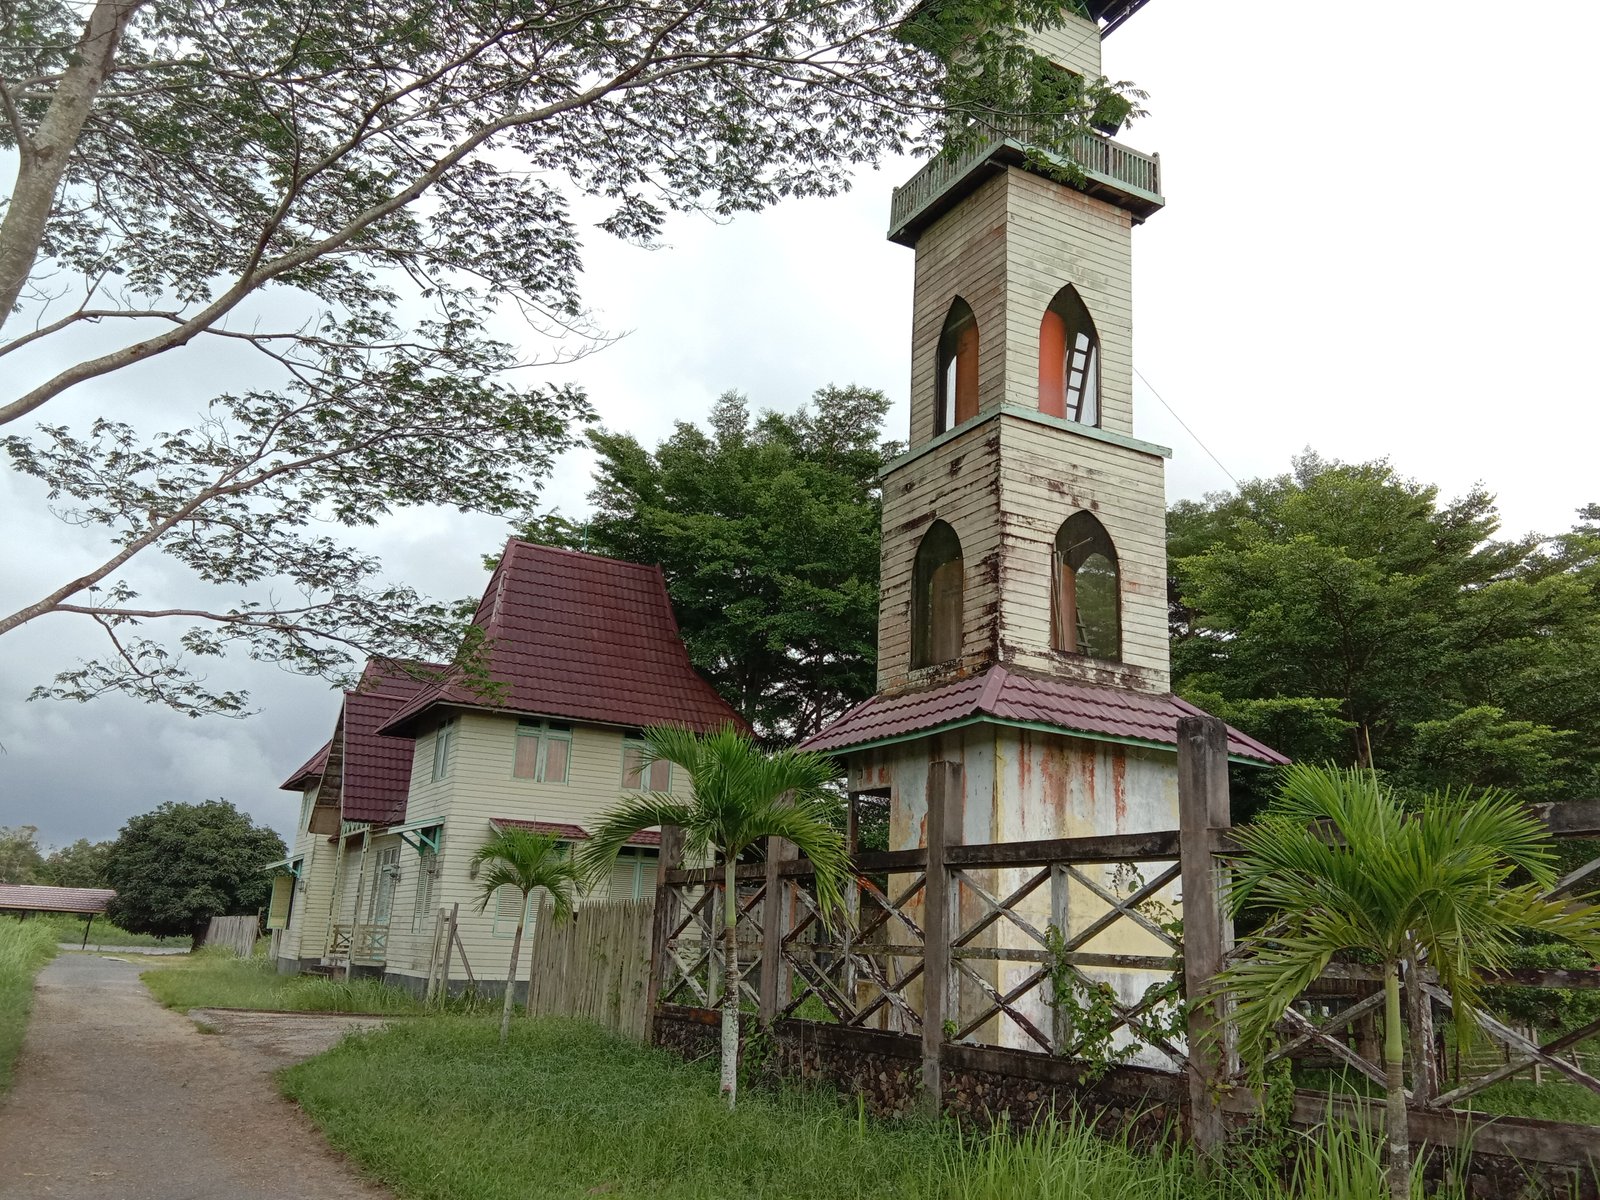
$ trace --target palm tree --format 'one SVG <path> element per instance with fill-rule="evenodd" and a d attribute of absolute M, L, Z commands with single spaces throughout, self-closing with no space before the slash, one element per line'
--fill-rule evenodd
<path fill-rule="evenodd" d="M 1470 1034 L 1480 1002 L 1481 971 L 1506 966 L 1509 953 L 1527 932 L 1563 939 L 1600 954 L 1600 907 L 1545 898 L 1556 881 L 1554 850 L 1546 829 L 1510 796 L 1496 791 L 1434 794 L 1410 810 L 1370 770 L 1295 765 L 1285 771 L 1279 795 L 1260 820 L 1234 830 L 1242 853 L 1234 864 L 1230 901 L 1235 917 L 1250 909 L 1266 918 L 1260 930 L 1240 941 L 1241 958 L 1218 977 L 1217 987 L 1235 1000 L 1241 1051 L 1260 1063 L 1268 1037 L 1289 1004 L 1322 973 L 1335 953 L 1356 950 L 1381 963 L 1385 1000 L 1384 1059 L 1387 1100 L 1388 1178 L 1392 1195 L 1400 1200 L 1409 1192 L 1410 1165 L 1399 980 L 1430 969 L 1450 995 L 1459 1031 Z"/>
<path fill-rule="evenodd" d="M 580 880 L 575 861 L 561 851 L 556 837 L 518 828 L 505 828 L 479 849 L 471 862 L 480 869 L 478 880 L 481 891 L 479 908 L 482 912 L 501 888 L 511 887 L 521 894 L 521 904 L 508 969 L 499 1036 L 502 1046 L 506 1042 L 513 1005 L 513 994 L 530 895 L 543 888 L 550 896 L 553 919 L 559 921 L 572 916 L 573 894 Z"/>
<path fill-rule="evenodd" d="M 738 906 L 735 871 L 741 853 L 770 836 L 790 840 L 815 869 L 815 896 L 825 919 L 841 909 L 849 861 L 843 837 L 830 818 L 837 812 L 838 798 L 827 789 L 837 770 L 820 755 L 789 750 L 766 753 L 731 727 L 703 736 L 679 727 L 656 727 L 645 732 L 644 761 L 666 760 L 682 768 L 688 775 L 694 798 L 687 801 L 662 791 L 628 796 L 602 820 L 582 851 L 580 861 L 585 877 L 598 878 L 608 869 L 624 845 L 640 831 L 657 825 L 683 829 L 685 857 L 702 862 L 713 852 L 721 857 L 724 870 L 722 907 L 725 914 L 722 1011 L 721 1090 L 732 1108 L 736 1092 L 740 981 L 736 937 Z"/>

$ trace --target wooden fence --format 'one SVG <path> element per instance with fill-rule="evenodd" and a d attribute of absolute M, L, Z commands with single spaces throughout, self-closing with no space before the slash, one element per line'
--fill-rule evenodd
<path fill-rule="evenodd" d="M 821 921 L 810 866 L 777 844 L 764 862 L 736 867 L 742 1008 L 771 1030 L 836 1027 L 823 1042 L 877 1047 L 879 1052 L 919 1058 L 922 1102 L 936 1106 L 945 1100 L 944 1063 L 992 1047 L 987 1061 L 1101 1057 L 1183 1078 L 1188 1132 L 1201 1149 L 1215 1148 L 1255 1102 L 1235 1053 L 1226 1008 L 1210 987 L 1234 950 L 1223 894 L 1231 852 L 1225 727 L 1212 717 L 1179 721 L 1179 830 L 987 845 L 961 845 L 962 766 L 944 761 L 930 766 L 925 846 L 906 851 L 856 854 L 844 920 Z M 1542 1043 L 1490 1016 L 1480 1026 L 1506 1052 L 1503 1060 L 1468 1064 L 1447 1085 L 1434 1052 L 1434 1021 L 1449 1012 L 1449 998 L 1424 971 L 1406 981 L 1409 1099 L 1429 1137 L 1465 1141 L 1464 1103 L 1494 1083 L 1532 1066 L 1600 1094 L 1600 1081 L 1570 1049 L 1600 1032 L 1596 1021 Z M 677 830 L 664 830 L 649 989 L 655 1019 L 710 1023 L 723 994 L 721 870 L 680 868 Z M 1284 1017 L 1277 1057 L 1320 1056 L 1381 1082 L 1377 1039 L 1359 1025 L 1382 1003 L 1370 968 L 1335 965 Z M 1540 988 L 1600 987 L 1600 969 L 1502 971 L 1492 982 Z M 1600 836 L 1600 803 L 1538 810 L 1555 836 Z M 1533 1131 L 1506 1152 L 1540 1156 L 1583 1141 L 1573 1126 L 1528 1121 Z M 1598 861 L 1569 874 L 1556 892 L 1600 878 Z M 1317 1098 L 1306 1092 L 1300 1107 L 1310 1112 Z"/>
<path fill-rule="evenodd" d="M 531 936 L 530 1012 L 537 1015 L 561 1015 L 589 1019 L 620 1033 L 643 1039 L 647 1031 L 649 966 L 654 902 L 650 900 L 594 902 L 578 907 L 573 920 L 555 923 L 547 904 L 540 906 Z"/>
<path fill-rule="evenodd" d="M 204 941 L 204 945 L 226 947 L 242 958 L 251 957 L 259 933 L 260 919 L 257 914 L 217 916 L 211 919 Z"/>

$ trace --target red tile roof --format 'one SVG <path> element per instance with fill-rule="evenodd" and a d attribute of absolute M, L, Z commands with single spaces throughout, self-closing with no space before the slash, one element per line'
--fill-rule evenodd
<path fill-rule="evenodd" d="M 328 741 L 312 757 L 303 764 L 280 786 L 280 790 L 293 791 L 303 791 L 314 781 L 321 778 L 332 743 Z"/>
<path fill-rule="evenodd" d="M 488 674 L 507 685 L 505 694 L 490 701 L 468 689 L 458 677 L 426 690 L 386 723 L 384 732 L 400 736 L 412 735 L 419 715 L 436 706 L 460 706 L 629 726 L 679 724 L 704 733 L 730 723 L 747 732 L 748 726 L 695 670 L 682 643 L 661 570 L 655 567 L 510 539 L 473 620 L 486 636 Z"/>
<path fill-rule="evenodd" d="M 397 666 L 369 663 L 357 687 L 345 693 L 343 720 L 344 755 L 341 815 L 344 820 L 385 825 L 404 821 L 414 747 L 410 740 L 379 735 L 379 728 L 432 684 L 417 680 Z M 417 664 L 417 670 L 440 674 L 447 668 L 432 664 Z"/>
<path fill-rule="evenodd" d="M 1175 747 L 1177 719 L 1187 715 L 1203 715 L 1201 710 L 1174 695 L 1141 693 L 1109 687 L 1080 684 L 1057 678 L 1025 675 L 996 665 L 983 674 L 919 691 L 870 698 L 803 743 L 801 749 L 833 752 L 926 733 L 952 725 L 986 717 L 1000 721 L 1051 726 L 1063 731 Z M 1265 764 L 1279 765 L 1289 761 L 1282 754 L 1229 727 L 1229 755 Z"/>
<path fill-rule="evenodd" d="M 540 833 L 552 834 L 563 840 L 572 841 L 586 840 L 590 835 L 583 827 L 573 824 L 511 818 L 497 817 L 491 819 L 491 825 L 498 829 L 511 828 L 525 829 Z M 642 830 L 631 837 L 626 844 L 632 846 L 660 846 L 660 834 L 659 830 Z"/>
<path fill-rule="evenodd" d="M 107 902 L 117 894 L 113 889 L 0 884 L 0 910 L 94 914 L 105 913 Z"/>

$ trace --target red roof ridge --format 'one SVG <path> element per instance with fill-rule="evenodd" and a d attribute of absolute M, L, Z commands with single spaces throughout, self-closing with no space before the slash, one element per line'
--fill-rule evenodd
<path fill-rule="evenodd" d="M 594 561 L 611 563 L 640 570 L 652 570 L 659 574 L 661 570 L 659 564 L 646 564 L 631 560 L 540 542 L 514 536 L 508 538 L 507 547 L 508 551 L 512 546 L 524 547 L 537 551 L 566 555 Z"/>

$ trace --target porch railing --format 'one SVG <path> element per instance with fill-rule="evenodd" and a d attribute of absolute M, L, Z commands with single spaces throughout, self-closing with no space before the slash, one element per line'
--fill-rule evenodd
<path fill-rule="evenodd" d="M 360 963 L 382 963 L 386 960 L 388 925 L 361 925 L 357 927 L 347 924 L 336 924 L 333 928 L 328 957 L 337 960 L 343 960 L 351 956 L 351 940 L 353 931 L 356 938 L 354 961 Z"/>

